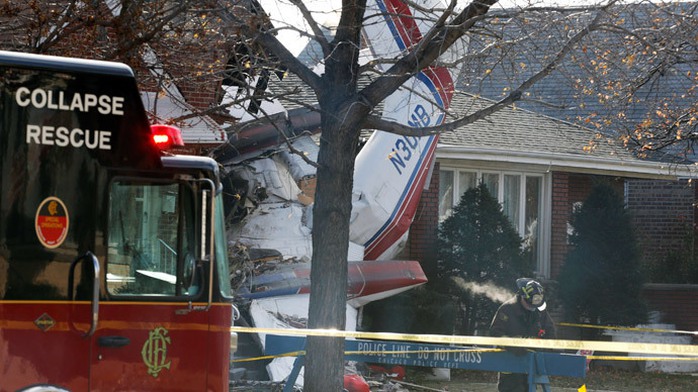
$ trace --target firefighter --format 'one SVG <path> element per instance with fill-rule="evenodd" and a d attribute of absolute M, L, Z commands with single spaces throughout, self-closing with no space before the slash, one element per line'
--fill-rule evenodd
<path fill-rule="evenodd" d="M 498 337 L 533 338 L 556 338 L 556 332 L 554 323 L 546 309 L 546 302 L 544 288 L 538 281 L 528 278 L 518 278 L 516 282 L 517 291 L 515 296 L 501 305 L 497 311 L 490 326 L 490 335 Z M 503 392 L 525 392 L 529 391 L 527 375 L 518 373 L 509 373 L 499 372 L 498 391 Z M 507 349 L 517 355 L 523 355 L 528 351 L 524 348 L 511 347 Z"/>

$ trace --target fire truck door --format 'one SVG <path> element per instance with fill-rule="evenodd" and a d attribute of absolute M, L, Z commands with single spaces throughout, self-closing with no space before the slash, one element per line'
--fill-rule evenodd
<path fill-rule="evenodd" d="M 110 185 L 109 221 L 107 239 L 109 246 L 106 258 L 104 275 L 108 299 L 100 303 L 99 324 L 93 339 L 93 352 L 90 378 L 92 391 L 130 390 L 153 391 L 183 391 L 202 390 L 206 388 L 209 347 L 209 331 L 210 313 L 205 303 L 203 263 L 199 250 L 200 222 L 195 213 L 195 194 L 190 187 L 174 181 L 123 178 L 114 180 Z"/>
<path fill-rule="evenodd" d="M 208 312 L 188 311 L 188 305 L 183 303 L 160 303 L 145 301 L 103 304 L 100 309 L 100 326 L 93 340 L 93 357 L 91 371 L 91 390 L 96 391 L 134 390 L 163 391 L 189 391 L 206 389 Z"/>

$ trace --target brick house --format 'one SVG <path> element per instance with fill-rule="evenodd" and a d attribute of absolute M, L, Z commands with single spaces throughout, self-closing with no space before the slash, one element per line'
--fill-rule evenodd
<path fill-rule="evenodd" d="M 543 279 L 555 279 L 567 253 L 568 223 L 575 204 L 583 201 L 595 181 L 611 182 L 622 195 L 636 184 L 653 184 L 654 180 L 661 179 L 680 184 L 682 193 L 693 195 L 693 185 L 678 179 L 696 176 L 691 166 L 681 166 L 638 159 L 611 140 L 602 140 L 591 130 L 525 110 L 506 108 L 490 117 L 441 136 L 436 158 L 438 170 L 434 170 L 430 187 L 423 195 L 419 213 L 411 231 L 410 255 L 426 261 L 433 259 L 433 252 L 429 252 L 435 238 L 433 234 L 440 220 L 463 191 L 478 181 L 490 184 L 522 238 L 532 238 L 537 244 L 537 274 Z M 658 204 L 675 204 L 677 197 L 657 199 Z M 635 195 L 632 204 L 645 204 L 647 200 Z"/>
<path fill-rule="evenodd" d="M 570 219 L 575 206 L 583 202 L 595 182 L 604 181 L 615 187 L 635 209 L 631 212 L 635 217 L 641 244 L 645 244 L 642 235 L 647 232 L 638 222 L 654 220 L 655 225 L 667 227 L 663 233 L 669 242 L 677 235 L 671 231 L 675 214 L 693 215 L 691 200 L 695 191 L 694 184 L 680 178 L 694 177 L 695 173 L 688 166 L 682 169 L 659 163 L 643 162 L 624 151 L 603 148 L 590 153 L 582 151 L 584 140 L 592 134 L 589 130 L 523 110 L 506 109 L 484 120 L 442 136 L 429 188 L 424 190 L 410 234 L 409 244 L 405 257 L 420 260 L 428 275 L 434 272 L 436 257 L 435 243 L 437 227 L 446 210 L 457 202 L 459 195 L 477 180 L 490 184 L 496 189 L 505 214 L 519 218 L 517 228 L 523 238 L 536 237 L 531 242 L 536 248 L 536 275 L 553 288 L 569 248 L 567 239 Z M 695 285 L 649 284 L 644 289 L 645 299 L 651 311 L 659 312 L 661 322 L 674 324 L 681 330 L 698 330 L 698 316 L 685 310 L 698 306 Z M 662 183 L 665 187 L 665 197 L 654 197 L 632 189 L 643 185 L 655 189 Z M 476 136 L 480 135 L 505 134 L 503 138 L 482 142 Z M 511 208 L 510 203 L 518 203 L 518 207 Z M 516 193 L 514 198 L 506 192 Z"/>
<path fill-rule="evenodd" d="M 698 307 L 696 273 L 688 273 L 698 262 L 695 251 L 698 223 L 696 211 L 697 190 L 691 173 L 680 173 L 674 168 L 685 167 L 676 156 L 684 156 L 684 163 L 690 164 L 697 157 L 679 147 L 655 152 L 649 159 L 668 162 L 673 159 L 678 165 L 667 164 L 667 172 L 674 172 L 675 178 L 616 174 L 619 189 L 625 197 L 626 206 L 632 217 L 642 250 L 642 263 L 651 273 L 651 282 L 645 286 L 644 296 L 651 309 L 659 311 L 661 322 L 672 323 L 682 330 L 698 330 L 698 317 L 690 310 Z M 614 135 L 627 124 L 639 124 L 654 113 L 652 103 L 661 102 L 673 108 L 688 107 L 695 104 L 695 96 L 685 88 L 694 86 L 690 78 L 684 76 L 696 74 L 695 56 L 691 61 L 666 62 L 644 83 L 638 87 L 637 96 L 643 99 L 625 100 L 612 107 L 604 103 L 601 83 L 597 83 L 598 94 L 588 94 L 582 90 L 594 91 L 594 74 L 588 64 L 572 61 L 563 64 L 529 90 L 526 99 L 517 103 L 518 107 L 581 126 L 599 124 L 598 132 Z M 520 46 L 508 49 L 511 56 L 492 69 L 485 79 L 477 81 L 478 94 L 496 100 L 532 75 L 541 65 L 537 59 L 548 53 L 556 53 L 559 42 L 552 38 L 556 33 L 535 29 L 534 34 L 551 34 L 550 40 L 518 41 Z M 553 196 L 551 230 L 550 269 L 545 276 L 554 280 L 566 253 L 564 226 L 572 205 L 582 200 L 587 187 L 584 179 L 575 174 L 565 175 L 553 171 L 552 178 Z M 662 4 L 634 3 L 616 8 L 626 32 L 638 28 L 644 29 L 648 41 L 658 38 L 649 31 L 661 33 L 664 27 L 680 25 L 682 20 L 695 20 L 695 1 Z M 587 53 L 624 53 L 627 48 L 611 32 L 601 29 L 582 44 Z M 585 13 L 572 10 L 566 21 L 574 31 L 574 23 L 585 26 Z M 518 29 L 527 27 L 519 25 L 502 32 L 504 38 L 519 35 Z M 609 79 L 619 84 L 625 75 L 607 69 Z M 476 84 L 464 73 L 460 82 L 463 87 Z M 567 193 L 558 189 L 565 182 L 569 183 Z M 695 31 L 686 24 L 682 32 Z M 618 114 L 628 122 L 623 125 Z M 590 56 L 589 62 L 600 59 Z"/>

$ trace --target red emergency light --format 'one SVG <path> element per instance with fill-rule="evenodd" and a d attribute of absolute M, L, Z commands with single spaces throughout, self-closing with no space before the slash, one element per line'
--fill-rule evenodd
<path fill-rule="evenodd" d="M 175 147 L 183 147 L 184 144 L 180 129 L 174 126 L 158 124 L 151 125 L 151 130 L 152 138 L 156 146 L 161 150 L 166 150 Z"/>

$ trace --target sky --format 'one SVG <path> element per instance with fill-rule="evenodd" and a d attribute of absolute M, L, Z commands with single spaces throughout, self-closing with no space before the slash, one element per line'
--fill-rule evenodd
<path fill-rule="evenodd" d="M 270 16 L 274 25 L 278 28 L 285 25 L 303 29 L 309 31 L 308 26 L 297 7 L 288 0 L 261 0 L 260 2 L 263 8 Z M 325 26 L 336 26 L 339 19 L 339 11 L 341 7 L 341 0 L 304 0 L 303 2 L 313 14 L 317 22 Z M 499 2 L 497 6 L 503 8 L 535 6 L 575 5 L 575 6 L 596 4 L 600 1 L 585 0 L 505 0 Z M 306 46 L 309 41 L 307 37 L 302 36 L 296 31 L 288 29 L 281 29 L 276 36 L 294 55 L 298 55 Z M 442 0 L 416 0 L 422 3 L 443 3 Z M 470 3 L 461 0 L 459 6 L 464 6 Z"/>

